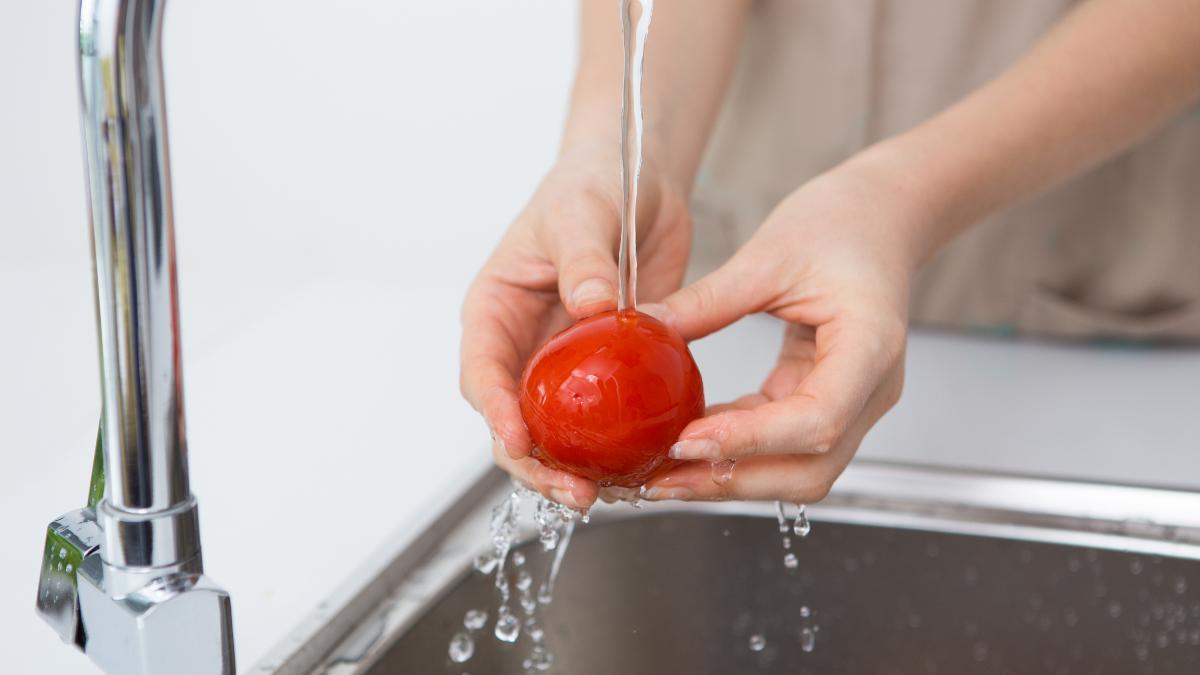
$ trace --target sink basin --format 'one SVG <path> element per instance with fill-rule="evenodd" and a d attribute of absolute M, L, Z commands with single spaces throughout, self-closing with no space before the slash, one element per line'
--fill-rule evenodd
<path fill-rule="evenodd" d="M 794 673 L 1189 673 L 1200 673 L 1200 497 L 1190 492 L 975 475 L 901 467 L 865 466 L 848 475 L 826 502 L 811 509 L 813 532 L 791 546 L 800 564 L 788 570 L 772 505 L 764 504 L 650 505 L 638 511 L 624 505 L 596 509 L 591 523 L 577 527 L 550 605 L 537 609 L 555 672 L 582 675 Z M 487 512 L 510 488 L 500 476 L 491 473 L 371 581 L 358 584 L 305 630 L 259 667 L 265 672 L 402 674 L 522 673 L 533 642 L 525 635 L 510 645 L 491 637 L 498 601 L 493 579 L 472 571 L 469 561 L 487 544 Z M 474 653 L 466 663 L 452 663 L 446 647 L 471 608 L 489 612 L 487 627 L 473 633 Z M 535 579 L 545 578 L 552 554 L 542 552 L 535 537 L 527 537 L 518 549 Z"/>
<path fill-rule="evenodd" d="M 1158 556 L 1052 544 L 817 521 L 810 537 L 794 546 L 800 566 L 786 570 L 775 521 L 762 517 L 648 512 L 645 516 L 581 527 L 567 555 L 553 603 L 540 614 L 559 672 L 616 675 L 664 673 L 1200 673 L 1200 591 L 1200 563 Z M 478 632 L 474 657 L 460 666 L 449 661 L 446 646 L 470 608 L 488 608 L 495 616 L 496 592 L 490 578 L 471 573 L 461 579 L 366 670 L 372 674 L 419 675 L 447 672 L 520 673 L 531 644 L 526 639 L 510 645 Z M 536 541 L 523 547 L 530 562 L 546 565 Z M 817 628 L 811 652 L 802 650 L 801 630 Z M 759 651 L 750 649 L 752 635 L 764 638 Z"/>

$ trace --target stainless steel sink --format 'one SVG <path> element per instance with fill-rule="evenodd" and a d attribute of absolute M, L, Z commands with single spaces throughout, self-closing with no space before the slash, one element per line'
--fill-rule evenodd
<path fill-rule="evenodd" d="M 758 504 L 652 505 L 637 511 L 625 505 L 597 509 L 592 522 L 577 529 L 551 605 L 538 610 L 555 661 L 551 672 L 583 675 L 693 673 L 1200 673 L 1200 496 L 1195 493 L 971 474 L 861 463 L 813 514 L 813 534 L 793 545 L 799 567 L 786 570 L 773 507 Z M 428 532 L 372 580 L 358 585 L 262 665 L 274 672 L 410 674 L 520 673 L 531 644 L 525 635 L 514 645 L 493 639 L 490 625 L 475 634 L 475 653 L 467 663 L 451 663 L 446 648 L 468 609 L 486 608 L 494 622 L 497 595 L 491 579 L 470 570 L 469 560 L 486 545 L 486 511 L 508 488 L 501 477 L 489 474 Z M 520 547 L 535 578 L 544 575 L 550 556 L 529 540 Z"/>

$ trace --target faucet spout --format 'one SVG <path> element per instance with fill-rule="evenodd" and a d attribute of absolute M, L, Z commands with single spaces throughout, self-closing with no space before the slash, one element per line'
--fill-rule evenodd
<path fill-rule="evenodd" d="M 46 574 L 63 571 L 52 559 L 44 568 L 38 608 L 66 639 L 76 643 L 107 672 L 148 674 L 161 672 L 234 673 L 230 596 L 203 574 L 196 499 L 190 493 L 183 400 L 175 247 L 161 49 L 164 0 L 80 0 L 78 18 L 78 65 L 88 201 L 93 251 L 103 410 L 99 429 L 105 484 L 100 503 L 54 521 L 48 534 L 47 555 L 67 556 L 78 562 L 47 584 Z M 43 607 L 43 590 L 54 590 L 55 608 Z M 73 613 L 62 598 L 74 601 Z"/>

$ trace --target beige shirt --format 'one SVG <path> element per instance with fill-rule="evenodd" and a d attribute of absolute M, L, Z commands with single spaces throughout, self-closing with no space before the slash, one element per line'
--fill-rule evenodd
<path fill-rule="evenodd" d="M 698 179 L 694 204 L 697 232 L 694 259 L 699 269 L 715 267 L 744 242 L 785 195 L 865 146 L 916 125 L 984 83 L 1016 60 L 1074 4 L 1067 0 L 761 0 L 754 5 L 728 100 Z M 916 323 L 999 332 L 1077 338 L 1200 341 L 1200 108 L 1184 112 L 1142 143 L 1091 172 L 1029 202 L 980 223 L 950 244 L 923 271 L 915 284 L 911 316 Z"/>

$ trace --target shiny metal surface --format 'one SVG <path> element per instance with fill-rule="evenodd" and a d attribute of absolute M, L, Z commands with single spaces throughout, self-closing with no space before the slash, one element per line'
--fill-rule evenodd
<path fill-rule="evenodd" d="M 823 521 L 816 521 L 811 536 L 793 547 L 801 562 L 796 570 L 784 569 L 778 529 L 771 518 L 678 512 L 647 515 L 580 528 L 569 552 L 552 605 L 538 611 L 559 673 L 595 675 L 778 673 L 947 673 L 1070 673 L 1200 673 L 1200 562 L 1093 548 Z M 496 641 L 487 630 L 476 632 L 474 656 L 464 664 L 451 664 L 446 654 L 449 636 L 462 629 L 463 615 L 472 608 L 496 609 L 492 580 L 472 573 L 460 580 L 364 672 L 394 675 L 473 672 L 520 674 L 532 643 L 526 638 L 510 645 Z M 522 547 L 538 579 L 549 561 L 534 541 Z M 803 630 L 813 631 L 812 651 L 805 651 Z M 752 649 L 753 636 L 762 637 L 762 650 Z"/>
<path fill-rule="evenodd" d="M 184 570 L 145 574 L 135 590 L 127 590 L 131 576 L 106 564 L 96 555 L 84 561 L 79 574 L 79 590 L 83 624 L 87 633 L 86 652 L 91 660 L 107 673 L 126 675 L 197 675 L 230 674 L 235 673 L 230 599 L 228 594 L 200 572 Z"/>
<path fill-rule="evenodd" d="M 51 527 L 46 554 L 77 558 L 71 579 L 60 578 L 58 566 L 43 568 L 38 609 L 66 640 L 71 632 L 70 617 L 74 616 L 74 635 L 69 638 L 106 672 L 132 675 L 235 672 L 231 606 L 228 594 L 203 575 L 196 502 L 189 489 L 184 423 L 171 194 L 160 38 L 166 0 L 80 0 L 78 18 L 80 95 L 94 264 L 103 410 L 100 430 L 103 462 L 104 492 L 96 507 L 77 512 L 80 522 L 65 530 L 69 534 L 86 527 L 86 552 Z M 48 584 L 50 601 L 42 602 Z"/>
<path fill-rule="evenodd" d="M 186 502 L 189 497 L 182 390 L 172 206 L 160 46 L 164 0 L 81 0 L 79 16 L 79 67 L 82 121 L 93 250 L 104 411 L 102 429 L 108 474 L 107 500 L 112 512 L 161 512 Z M 174 561 L 136 560 L 137 552 L 128 551 L 129 564 L 167 564 Z"/>
<path fill-rule="evenodd" d="M 1189 643 L 1200 630 L 1200 493 L 983 474 L 859 460 L 850 468 L 825 501 L 808 509 L 816 525 L 811 536 L 797 548 L 801 563 L 795 573 L 786 571 L 772 504 L 655 504 L 636 511 L 625 505 L 596 507 L 591 524 L 578 528 L 546 624 L 558 656 L 554 673 L 917 672 L 1192 672 L 1200 651 Z M 494 587 L 464 570 L 486 545 L 489 511 L 509 490 L 500 473 L 488 473 L 445 514 L 376 574 L 357 575 L 251 672 L 306 673 L 518 673 L 529 646 L 501 647 L 476 633 L 476 655 L 464 665 L 451 665 L 445 651 L 469 604 L 495 612 Z M 712 662 L 729 670 L 709 669 L 685 660 L 667 666 L 651 657 L 647 633 L 661 640 L 727 648 L 736 660 Z M 819 640 L 813 654 L 781 654 L 784 644 L 795 651 L 798 626 L 786 623 L 802 603 L 817 613 L 821 632 L 836 628 L 837 641 Z M 974 660 L 976 643 L 966 632 L 967 621 L 999 631 L 987 637 L 989 654 L 1018 648 L 1032 655 Z M 752 653 L 739 618 L 746 609 L 777 634 L 764 633 L 771 648 Z M 1055 609 L 1026 622 L 1027 606 L 1014 616 L 1016 598 Z M 877 646 L 897 662 L 865 661 L 852 649 L 871 654 Z M 1113 612 L 1101 599 L 1121 604 L 1112 625 L 1099 621 L 1099 612 Z M 617 659 L 622 651 L 637 655 L 654 668 Z M 1078 643 L 1096 662 L 1072 662 Z M 1098 657 L 1111 657 L 1133 669 L 1111 670 Z M 360 601 L 368 591 L 378 600 L 366 610 Z M 543 555 L 528 553 L 532 566 L 545 565 Z M 665 617 L 664 605 L 678 611 Z"/>
<path fill-rule="evenodd" d="M 102 535 L 91 509 L 80 509 L 64 515 L 48 525 L 37 596 L 36 609 L 43 619 L 53 627 L 63 641 L 73 644 L 81 649 L 85 646 L 85 635 L 80 618 L 77 574 L 84 560 L 97 554 L 100 546 Z"/>

